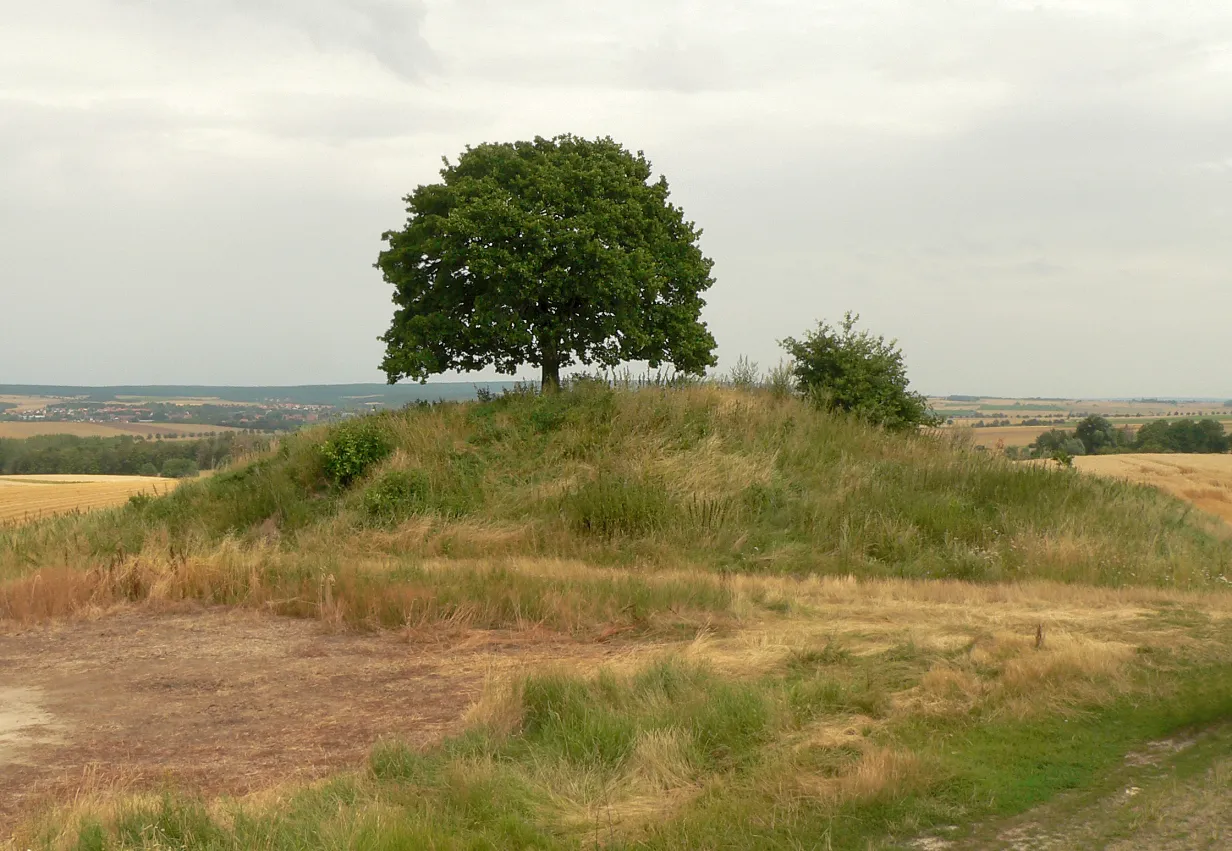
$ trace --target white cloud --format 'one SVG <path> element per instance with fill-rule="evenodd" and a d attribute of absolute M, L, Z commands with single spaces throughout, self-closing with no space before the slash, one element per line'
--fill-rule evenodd
<path fill-rule="evenodd" d="M 566 132 L 610 134 L 647 153 L 671 179 L 676 199 L 703 226 L 718 278 L 707 313 L 726 363 L 744 352 L 765 363 L 778 358 L 774 340 L 851 308 L 906 345 L 913 376 L 928 390 L 1038 393 L 1232 393 L 1221 364 L 1221 326 L 1232 307 L 1227 189 L 1232 126 L 1232 7 L 1216 3 L 1167 4 L 1146 0 L 763 0 L 630 0 L 622 5 L 539 0 L 51 0 L 14 6 L 0 32 L 0 251 L 5 258 L 0 358 L 14 381 L 283 381 L 377 379 L 378 335 L 389 318 L 387 291 L 371 267 L 382 230 L 402 220 L 400 198 L 468 143 Z M 177 354 L 185 338 L 217 340 L 207 358 Z M 52 324 L 71 330 L 51 352 L 39 340 Z M 1082 369 L 1071 367 L 1076 345 L 1086 353 Z"/>

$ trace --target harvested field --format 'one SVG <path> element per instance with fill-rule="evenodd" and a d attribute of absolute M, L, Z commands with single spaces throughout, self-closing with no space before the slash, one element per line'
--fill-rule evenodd
<path fill-rule="evenodd" d="M 13 405 L 6 412 L 11 413 L 23 413 L 42 409 L 48 405 L 66 401 L 62 398 L 58 397 L 32 396 L 0 394 L 0 405 Z"/>
<path fill-rule="evenodd" d="M 29 475 L 25 476 L 0 476 L 0 524 L 27 521 L 41 517 L 75 511 L 85 511 L 121 504 L 132 495 L 143 492 L 162 494 L 174 488 L 178 481 L 154 477 L 69 475 Z"/>
<path fill-rule="evenodd" d="M 1129 454 L 1121 455 L 1079 457 L 1074 459 L 1075 467 L 1085 472 L 1107 477 L 1123 479 L 1155 486 L 1178 497 L 1190 501 L 1200 509 L 1232 523 L 1232 455 L 1188 454 Z"/>
<path fill-rule="evenodd" d="M 131 436 L 143 437 L 159 435 L 172 439 L 182 438 L 190 434 L 217 434 L 237 430 L 231 427 L 210 425 L 155 423 L 91 423 L 87 422 L 24 421 L 20 422 L 0 422 L 0 438 L 22 439 L 32 437 L 50 435 L 69 435 L 81 437 L 108 437 Z"/>

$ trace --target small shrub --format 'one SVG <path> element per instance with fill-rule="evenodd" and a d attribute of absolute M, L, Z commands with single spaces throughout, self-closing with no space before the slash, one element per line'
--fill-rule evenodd
<path fill-rule="evenodd" d="M 781 362 L 770 370 L 766 379 L 766 385 L 773 397 L 780 400 L 788 398 L 793 394 L 795 381 L 794 366 L 791 362 Z"/>
<path fill-rule="evenodd" d="M 760 375 L 758 364 L 742 354 L 729 371 L 727 381 L 731 386 L 741 389 L 750 389 L 757 386 L 760 381 Z"/>
<path fill-rule="evenodd" d="M 162 472 L 162 476 L 166 478 L 175 478 L 175 479 L 196 477 L 200 474 L 197 465 L 194 460 L 183 458 L 170 458 L 163 463 Z"/>
<path fill-rule="evenodd" d="M 320 449 L 323 470 L 332 482 L 341 486 L 347 486 L 361 476 L 373 465 L 387 457 L 392 450 L 391 442 L 372 419 L 361 419 L 338 427 Z"/>

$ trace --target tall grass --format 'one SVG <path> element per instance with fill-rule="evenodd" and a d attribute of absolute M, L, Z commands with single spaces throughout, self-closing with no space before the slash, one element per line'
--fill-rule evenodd
<path fill-rule="evenodd" d="M 290 436 L 272 454 L 156 499 L 97 514 L 59 518 L 0 532 L 0 581 L 52 568 L 98 569 L 132 560 L 176 562 L 209 556 L 226 542 L 279 548 L 288 555 L 279 564 L 340 552 L 392 555 L 405 560 L 435 556 L 448 538 L 449 556 L 563 558 L 643 569 L 690 568 L 730 573 L 839 574 L 1002 581 L 1035 578 L 1116 586 L 1138 584 L 1196 588 L 1225 583 L 1232 570 L 1232 545 L 1192 508 L 1148 488 L 1007 462 L 933 436 L 893 436 L 763 390 L 694 386 L 618 390 L 590 381 L 558 395 L 510 394 L 488 402 L 415 407 L 365 420 L 362 431 L 383 450 L 342 476 L 329 472 L 340 434 L 323 428 Z"/>

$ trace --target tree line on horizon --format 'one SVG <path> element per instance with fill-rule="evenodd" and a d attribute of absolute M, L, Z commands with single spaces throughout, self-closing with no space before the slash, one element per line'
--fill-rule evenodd
<path fill-rule="evenodd" d="M 131 436 L 105 437 L 82 437 L 71 435 L 44 435 L 20 439 L 0 438 L 0 475 L 136 475 L 184 478 L 225 465 L 235 455 L 250 448 L 260 440 L 230 433 L 197 440 L 173 441 L 140 440 Z"/>
<path fill-rule="evenodd" d="M 1092 415 L 1083 419 L 1074 430 L 1052 429 L 1041 434 L 1027 448 L 1007 447 L 1005 451 L 1008 457 L 1016 459 L 1049 458 L 1060 460 L 1064 463 L 1076 456 L 1134 453 L 1175 453 L 1214 454 L 1225 453 L 1232 449 L 1232 438 L 1226 432 L 1222 423 L 1213 419 L 1161 419 L 1147 423 L 1135 431 L 1128 426 L 1117 428 L 1104 416 Z"/>

